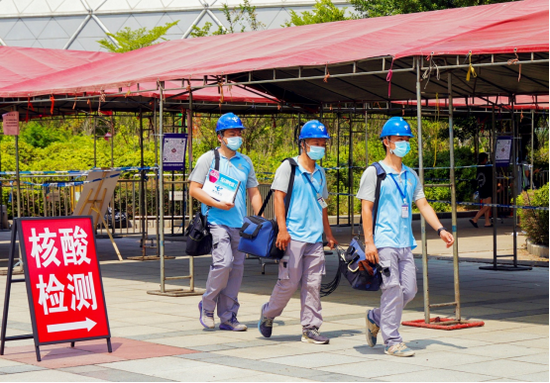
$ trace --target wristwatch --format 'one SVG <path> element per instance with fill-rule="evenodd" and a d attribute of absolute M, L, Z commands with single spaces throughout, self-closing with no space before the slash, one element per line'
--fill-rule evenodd
<path fill-rule="evenodd" d="M 443 226 L 441 227 L 437 230 L 438 236 L 440 236 L 442 230 L 443 231 L 449 231 L 444 227 Z"/>

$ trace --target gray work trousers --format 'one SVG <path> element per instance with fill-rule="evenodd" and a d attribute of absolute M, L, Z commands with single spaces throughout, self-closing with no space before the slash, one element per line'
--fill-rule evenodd
<path fill-rule="evenodd" d="M 390 346 L 404 342 L 398 330 L 401 322 L 403 308 L 415 297 L 417 291 L 416 270 L 412 253 L 411 248 L 391 248 L 387 247 L 378 249 L 378 253 L 381 266 L 390 268 L 390 277 L 383 276 L 381 288 L 382 292 L 380 303 L 380 308 L 373 309 L 371 313 L 371 317 L 380 328 L 380 329 L 385 346 Z"/>
<path fill-rule="evenodd" d="M 232 228 L 222 225 L 210 225 L 210 231 L 213 238 L 212 261 L 206 285 L 206 290 L 202 297 L 202 301 L 203 309 L 213 312 L 217 306 L 217 314 L 222 323 L 229 321 L 232 317 L 237 315 L 240 305 L 238 301 L 238 293 L 242 282 L 244 267 L 245 253 L 238 251 L 238 246 L 240 238 L 238 228 Z"/>
<path fill-rule="evenodd" d="M 267 306 L 264 310 L 264 315 L 269 318 L 275 318 L 281 314 L 299 285 L 301 288 L 301 324 L 303 328 L 319 328 L 322 324 L 322 320 L 320 294 L 321 276 L 325 274 L 325 258 L 322 243 L 316 243 L 312 244 L 291 240 L 286 250 L 284 258 L 280 260 L 278 280 L 274 288 Z"/>

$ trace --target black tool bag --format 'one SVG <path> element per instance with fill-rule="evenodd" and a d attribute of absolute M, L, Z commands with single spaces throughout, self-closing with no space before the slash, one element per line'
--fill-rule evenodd
<path fill-rule="evenodd" d="M 202 214 L 201 210 L 198 211 L 186 229 L 184 234 L 187 238 L 186 245 L 186 254 L 190 256 L 196 256 L 210 254 L 212 250 L 213 239 L 208 226 L 207 218 L 210 207 L 208 207 L 205 215 Z M 218 149 L 214 149 L 215 163 L 215 170 L 219 170 L 220 157 Z"/>
<path fill-rule="evenodd" d="M 284 255 L 284 250 L 277 248 L 276 241 L 278 233 L 278 227 L 277 223 L 274 219 L 270 220 L 263 218 L 262 215 L 273 193 L 272 188 L 268 193 L 258 214 L 253 216 L 248 216 L 244 218 L 244 223 L 240 230 L 240 234 L 241 238 L 239 244 L 238 250 L 243 252 L 249 254 L 264 258 L 268 258 L 281 259 Z M 287 192 L 285 199 L 285 217 L 287 217 L 292 193 L 295 175 L 295 170 L 298 165 L 293 158 L 287 158 L 282 161 L 288 160 L 291 166 L 291 170 Z"/>
<path fill-rule="evenodd" d="M 357 237 L 352 239 L 347 250 L 344 251 L 341 247 L 337 246 L 338 262 L 338 267 L 335 278 L 331 281 L 321 285 L 321 297 L 330 295 L 338 287 L 342 274 L 348 281 L 352 288 L 365 291 L 378 291 L 382 282 L 382 274 L 389 276 L 390 270 L 386 268 L 382 268 L 379 264 L 372 264 L 366 261 L 364 250 Z M 386 177 L 386 174 L 380 163 L 376 162 L 371 165 L 375 167 L 377 175 L 377 180 L 375 192 L 375 199 L 373 209 L 373 231 L 374 233 L 377 218 L 380 193 L 381 183 Z M 359 262 L 363 264 L 359 268 Z M 362 228 L 362 217 L 360 223 Z"/>
<path fill-rule="evenodd" d="M 339 254 L 339 269 L 342 274 L 348 281 L 353 289 L 365 291 L 379 291 L 382 281 L 381 271 L 389 275 L 389 269 L 384 269 L 378 264 L 372 264 L 369 262 L 365 261 L 365 254 L 357 238 L 354 238 L 345 252 Z"/>
<path fill-rule="evenodd" d="M 207 220 L 208 210 L 204 216 L 199 210 L 187 228 L 184 235 L 187 236 L 186 247 L 186 254 L 192 256 L 196 256 L 210 254 L 212 250 L 212 242 L 213 244 L 212 235 L 209 229 Z"/>

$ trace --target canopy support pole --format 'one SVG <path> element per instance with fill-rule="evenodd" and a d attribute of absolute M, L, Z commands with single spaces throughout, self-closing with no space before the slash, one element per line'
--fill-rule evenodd
<path fill-rule="evenodd" d="M 457 232 L 456 185 L 454 166 L 455 166 L 454 157 L 453 112 L 452 85 L 452 73 L 449 71 L 447 87 L 448 91 L 449 125 L 449 131 L 450 179 L 450 184 L 440 185 L 426 185 L 424 186 L 450 187 L 451 191 L 452 219 L 452 233 L 455 239 L 453 246 L 453 266 L 454 288 L 455 298 L 453 302 L 430 304 L 429 299 L 428 267 L 425 226 L 425 221 L 422 216 L 422 238 L 424 289 L 425 320 L 404 321 L 402 324 L 411 326 L 429 328 L 451 330 L 457 329 L 483 326 L 484 322 L 479 321 L 473 322 L 461 320 L 459 282 L 459 266 Z M 424 179 L 422 157 L 421 115 L 420 84 L 420 70 L 421 58 L 417 58 L 417 98 L 419 161 L 420 181 L 423 184 Z M 430 308 L 448 307 L 455 306 L 455 318 L 430 318 Z"/>
<path fill-rule="evenodd" d="M 94 137 L 94 168 L 97 167 L 97 139 L 96 135 L 97 125 L 97 120 L 95 114 L 93 117 L 93 121 L 94 127 L 93 125 Z"/>
<path fill-rule="evenodd" d="M 158 138 L 159 152 L 160 154 L 158 163 L 159 173 L 159 201 L 158 205 L 159 213 L 159 242 L 158 242 L 160 261 L 160 274 L 161 280 L 160 289 L 161 293 L 165 293 L 165 254 L 164 231 L 164 189 L 163 156 L 163 121 L 164 93 L 164 83 L 160 81 L 159 86 L 160 103 L 159 101 L 159 127 Z"/>
<path fill-rule="evenodd" d="M 369 139 L 368 132 L 368 103 L 364 103 L 365 115 L 365 161 L 367 162 L 365 162 L 367 166 L 369 165 L 368 152 L 368 137 Z"/>
<path fill-rule="evenodd" d="M 194 257 L 190 256 L 187 257 L 189 261 L 189 275 L 183 276 L 175 276 L 165 277 L 164 258 L 164 232 L 162 229 L 161 234 L 162 247 L 161 254 L 161 290 L 149 291 L 146 293 L 153 295 L 159 295 L 175 297 L 203 295 L 204 291 L 203 289 L 195 289 L 194 284 Z M 188 122 L 188 150 L 189 174 L 191 174 L 193 157 L 192 152 L 192 139 L 193 123 L 192 119 L 193 115 L 193 104 L 192 93 L 190 90 L 189 95 L 189 113 L 187 114 Z M 189 287 L 185 287 L 177 289 L 165 289 L 165 281 L 170 280 L 181 280 L 183 279 L 189 279 Z M 192 198 L 189 194 L 189 221 L 190 223 L 193 217 Z M 163 213 L 164 197 L 159 198 L 160 203 L 159 207 L 162 215 L 162 222 L 163 220 Z M 164 84 L 161 82 L 161 122 L 162 120 L 163 90 Z M 163 168 L 162 161 L 159 162 L 159 167 L 162 175 Z M 163 141 L 162 136 L 162 124 L 160 127 L 161 142 Z M 163 193 L 164 189 L 165 188 L 161 187 Z"/>
<path fill-rule="evenodd" d="M 497 204 L 498 198 L 497 194 L 498 184 L 496 166 L 496 145 L 497 141 L 496 130 L 495 107 L 493 104 L 492 109 L 492 140 L 491 149 L 492 177 L 493 186 L 492 195 L 492 203 Z M 498 251 L 497 238 L 498 210 L 497 205 L 494 205 L 492 209 L 493 223 L 493 268 L 496 269 L 497 267 L 497 253 Z"/>
<path fill-rule="evenodd" d="M 533 108 L 531 111 L 531 154 L 530 169 L 529 173 L 530 177 L 530 189 L 532 190 L 534 189 L 533 182 L 534 161 L 534 137 L 535 117 L 535 111 Z"/>
<path fill-rule="evenodd" d="M 337 202 L 336 200 L 337 206 L 337 226 L 341 225 L 340 224 L 340 169 L 340 112 L 338 112 L 337 115 L 337 170 Z"/>
<path fill-rule="evenodd" d="M 17 217 L 20 218 L 21 216 L 21 199 L 20 178 L 20 168 L 19 147 L 18 143 L 19 139 L 19 134 L 15 135 L 15 144 L 16 166 L 16 183 L 17 205 Z"/>
<path fill-rule="evenodd" d="M 452 221 L 452 233 L 455 240 L 453 247 L 453 266 L 454 278 L 455 308 L 455 319 L 460 322 L 461 320 L 460 294 L 459 271 L 458 235 L 457 234 L 457 215 L 456 192 L 455 162 L 454 153 L 453 101 L 452 90 L 452 72 L 448 72 L 448 84 L 449 116 L 449 142 L 450 170 Z"/>
<path fill-rule="evenodd" d="M 352 169 L 353 161 L 353 116 L 350 112 L 349 117 L 349 136 L 348 159 L 348 223 L 350 226 L 352 237 L 354 234 L 354 197 L 352 196 L 353 192 L 353 167 Z"/>
<path fill-rule="evenodd" d="M 417 142 L 418 146 L 419 176 L 419 181 L 424 186 L 423 150 L 422 131 L 422 114 L 420 74 L 421 68 L 421 59 L 416 57 L 416 85 L 417 107 Z M 428 278 L 428 265 L 427 250 L 426 223 L 424 218 L 421 214 L 421 237 L 423 277 L 424 309 L 425 319 L 425 323 L 429 323 L 430 321 L 429 287 Z"/>
<path fill-rule="evenodd" d="M 493 207 L 493 216 L 493 265 L 489 266 L 482 266 L 478 268 L 482 270 L 505 271 L 520 271 L 531 270 L 533 267 L 525 266 L 518 266 L 517 261 L 517 209 L 513 207 L 513 254 L 509 255 L 498 255 L 496 245 L 497 241 L 496 237 L 497 233 L 496 227 L 498 219 L 498 213 L 496 207 Z M 512 182 L 512 204 L 516 205 L 518 190 L 518 183 L 519 179 L 517 157 L 519 152 L 518 147 L 519 134 L 516 122 L 515 109 L 515 95 L 509 95 L 510 105 L 510 127 L 512 134 L 512 146 L 511 148 L 513 181 Z M 496 160 L 493 163 L 493 197 L 496 197 L 496 183 L 500 177 L 496 177 Z M 512 264 L 505 264 L 497 265 L 498 258 L 509 257 L 513 257 Z M 496 150 L 497 141 L 495 135 L 495 141 L 493 150 Z M 491 203 L 497 203 L 496 200 Z"/>
<path fill-rule="evenodd" d="M 512 192 L 513 204 L 516 205 L 517 201 L 518 190 L 519 184 L 519 178 L 517 162 L 518 150 L 518 127 L 516 123 L 516 118 L 514 109 L 515 107 L 515 96 L 510 96 L 511 104 L 512 132 L 512 152 L 513 160 L 512 158 L 513 170 L 513 188 Z M 513 267 L 517 269 L 517 209 L 513 208 Z"/>

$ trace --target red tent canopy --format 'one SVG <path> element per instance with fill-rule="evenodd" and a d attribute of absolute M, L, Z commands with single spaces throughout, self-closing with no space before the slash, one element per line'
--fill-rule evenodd
<path fill-rule="evenodd" d="M 116 53 L 96 52 L 68 50 L 14 47 L 0 46 L 0 87 L 4 87 L 39 77 L 100 60 L 116 56 Z"/>
<path fill-rule="evenodd" d="M 204 88 L 193 91 L 193 100 L 212 103 L 221 103 L 225 102 L 234 103 L 265 103 L 274 104 L 279 101 L 266 94 L 264 95 L 258 92 L 254 93 L 240 87 L 234 86 L 229 83 L 222 86 Z M 140 83 L 140 89 L 151 90 L 147 92 L 138 92 L 137 85 L 129 87 L 124 87 L 120 89 L 110 89 L 105 91 L 106 95 L 117 93 L 125 93 L 120 97 L 127 96 L 140 96 L 148 98 L 159 98 L 160 94 L 158 90 L 153 90 L 158 87 L 156 83 L 151 82 L 149 83 Z M 172 90 L 164 92 L 165 97 L 169 99 L 180 100 L 188 100 L 189 96 L 188 92 L 184 88 L 179 90 Z M 170 89 L 181 88 L 183 84 L 170 81 L 165 83 L 165 89 Z M 199 86 L 204 82 L 200 81 L 191 81 L 192 86 Z"/>
<path fill-rule="evenodd" d="M 454 55 L 526 52 L 548 52 L 548 16 L 549 6 L 547 0 L 526 0 L 492 5 L 330 23 L 183 40 L 175 40 L 115 56 L 1 89 L 0 96 L 13 97 L 67 93 L 71 94 L 131 86 L 137 83 L 191 78 L 205 75 L 221 75 L 278 68 L 291 68 L 321 66 L 352 62 L 381 57 L 392 57 L 396 59 L 419 55 Z"/>

